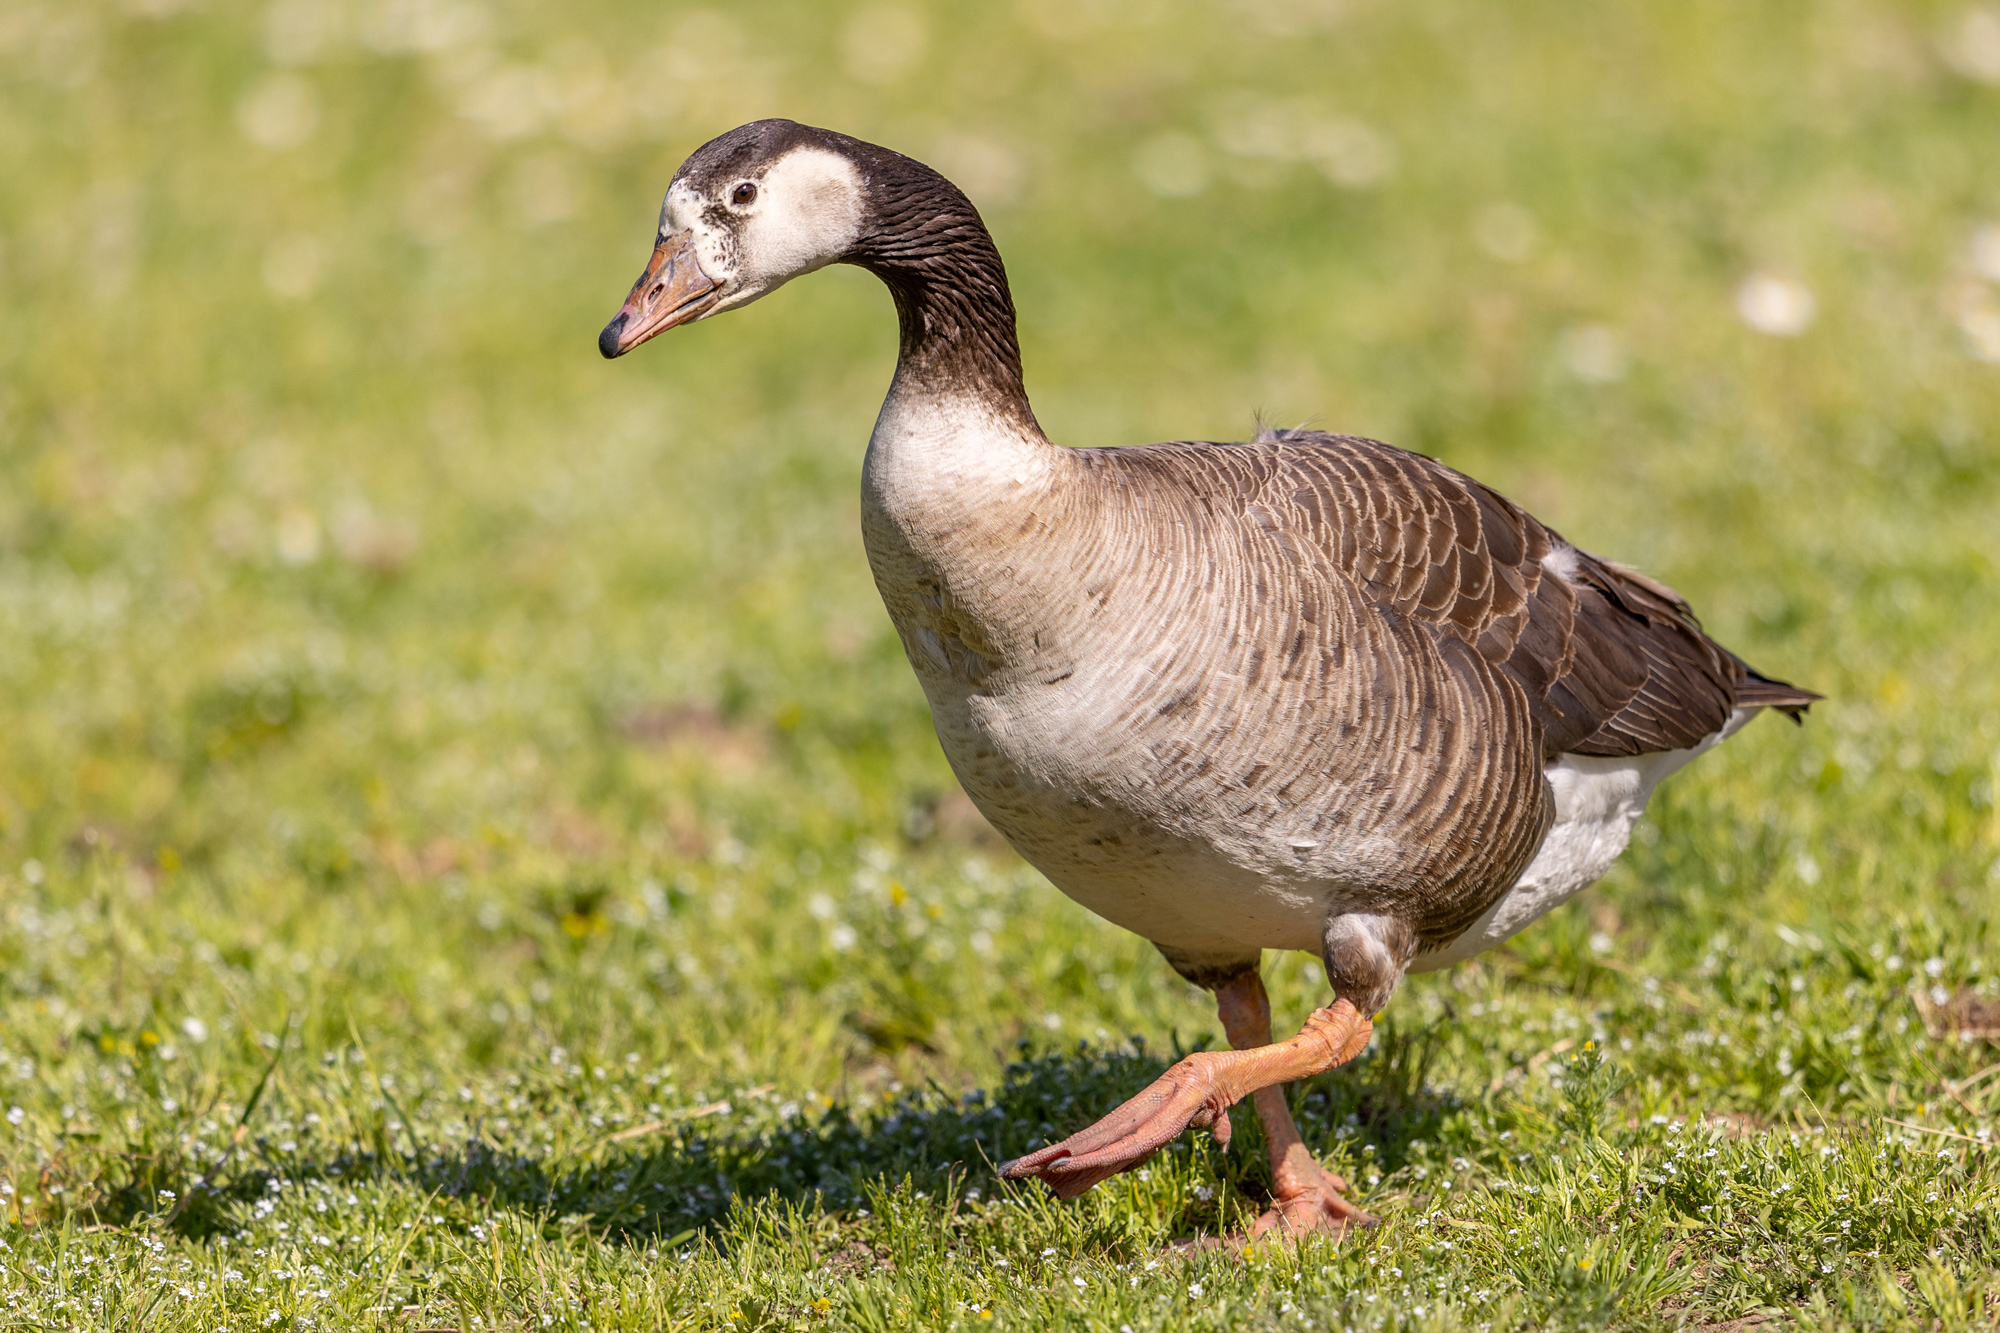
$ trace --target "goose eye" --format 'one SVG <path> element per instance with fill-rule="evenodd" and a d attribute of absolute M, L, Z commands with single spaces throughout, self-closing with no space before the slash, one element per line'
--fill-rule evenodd
<path fill-rule="evenodd" d="M 732 192 L 731 197 L 731 203 L 739 207 L 747 205 L 756 199 L 757 189 L 755 183 L 745 182 L 736 186 Z"/>

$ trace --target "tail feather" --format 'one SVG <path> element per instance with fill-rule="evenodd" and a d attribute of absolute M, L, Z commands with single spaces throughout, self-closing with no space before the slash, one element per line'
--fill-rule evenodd
<path fill-rule="evenodd" d="M 1823 698 L 1821 694 L 1761 675 L 1752 670 L 1734 687 L 1733 702 L 1738 707 L 1760 706 L 1773 708 L 1787 715 L 1796 723 L 1800 723 L 1812 703 Z"/>

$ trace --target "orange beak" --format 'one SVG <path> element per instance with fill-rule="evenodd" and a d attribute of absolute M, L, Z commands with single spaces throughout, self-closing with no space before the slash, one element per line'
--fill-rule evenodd
<path fill-rule="evenodd" d="M 719 287 L 702 272 L 693 251 L 691 230 L 660 238 L 648 265 L 615 318 L 602 330 L 597 345 L 606 359 L 616 358 L 663 331 L 703 316 L 720 297 Z"/>

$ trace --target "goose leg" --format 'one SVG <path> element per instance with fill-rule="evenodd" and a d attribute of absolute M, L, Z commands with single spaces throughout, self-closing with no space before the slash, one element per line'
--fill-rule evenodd
<path fill-rule="evenodd" d="M 1346 1200 L 1347 1182 L 1321 1165 L 1306 1147 L 1290 1112 L 1283 1084 L 1260 1088 L 1252 1095 L 1268 1146 L 1273 1184 L 1273 1204 L 1249 1229 L 1253 1239 L 1275 1230 L 1287 1236 L 1312 1231 L 1343 1232 L 1348 1225 L 1372 1225 L 1377 1219 Z M 1218 1013 L 1233 1048 L 1240 1051 L 1269 1045 L 1271 1022 L 1269 1000 L 1259 972 L 1249 971 L 1217 988 Z"/>
<path fill-rule="evenodd" d="M 1061 1199 L 1078 1195 L 1110 1176 L 1142 1164 L 1188 1128 L 1210 1128 L 1219 1142 L 1226 1144 L 1229 1136 L 1228 1108 L 1252 1093 L 1320 1073 L 1351 1060 L 1365 1047 L 1372 1030 L 1370 1022 L 1345 998 L 1314 1012 L 1298 1034 L 1284 1042 L 1224 1052 L 1197 1052 L 1176 1063 L 1150 1086 L 1092 1126 L 1068 1138 L 1004 1165 L 999 1174 L 1006 1179 L 1042 1178 Z M 1277 1106 L 1287 1125 L 1291 1122 L 1280 1091 Z M 1264 1006 L 1264 1033 L 1268 1040 L 1268 1002 Z M 1260 998 L 1263 985 L 1252 973 L 1251 979 Z"/>

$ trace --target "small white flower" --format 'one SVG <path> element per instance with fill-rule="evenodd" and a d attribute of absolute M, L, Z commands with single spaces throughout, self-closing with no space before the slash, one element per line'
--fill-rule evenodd
<path fill-rule="evenodd" d="M 1971 79 L 1990 84 L 2000 84 L 2000 12 L 1987 5 L 1971 5 L 1964 9 L 1955 30 L 1947 35 L 1944 53 L 1948 62 L 1961 74 Z"/>
<path fill-rule="evenodd" d="M 1771 336 L 1790 337 L 1800 335 L 1810 326 L 1816 314 L 1816 302 L 1810 290 L 1796 280 L 1770 272 L 1760 272 L 1749 277 L 1737 291 L 1736 304 L 1739 315 L 1752 329 Z"/>
<path fill-rule="evenodd" d="M 1970 252 L 1973 266 L 1980 276 L 1990 282 L 2000 283 L 2000 224 L 1987 224 L 1977 229 L 1971 241 Z"/>
<path fill-rule="evenodd" d="M 1186 1291 L 1191 1298 L 1197 1298 L 1201 1296 L 1203 1289 L 1202 1284 L 1198 1282 L 1190 1284 Z"/>

